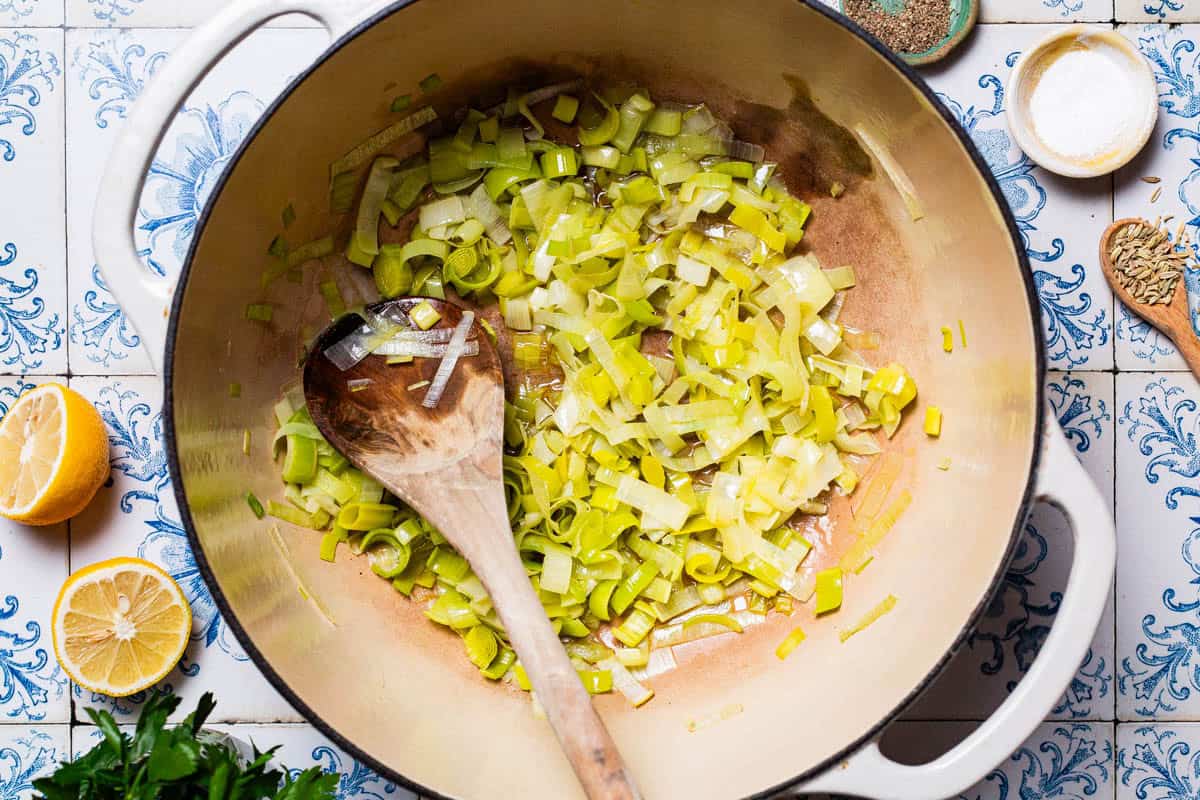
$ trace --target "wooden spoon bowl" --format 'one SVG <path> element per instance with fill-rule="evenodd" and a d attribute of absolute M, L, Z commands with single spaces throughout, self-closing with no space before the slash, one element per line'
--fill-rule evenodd
<path fill-rule="evenodd" d="M 1200 341 L 1193 327 L 1186 286 L 1186 275 L 1179 278 L 1169 303 L 1151 305 L 1137 301 L 1118 281 L 1115 274 L 1115 266 L 1111 258 L 1113 238 L 1117 232 L 1129 225 L 1139 223 L 1150 225 L 1146 220 L 1137 218 L 1125 218 L 1113 222 L 1103 233 L 1100 241 L 1099 254 L 1102 270 L 1115 296 L 1123 302 L 1127 308 L 1164 334 L 1170 339 L 1187 363 L 1193 374 L 1200 378 Z"/>
<path fill-rule="evenodd" d="M 304 390 L 308 409 L 317 428 L 339 452 L 423 516 L 463 555 L 488 592 L 512 645 L 584 790 L 592 800 L 634 800 L 641 795 L 549 621 L 518 556 L 509 523 L 502 480 L 504 389 L 501 361 L 490 339 L 476 322 L 470 335 L 479 345 L 478 355 L 460 358 L 440 400 L 433 409 L 422 407 L 426 387 L 409 387 L 432 379 L 441 359 L 420 357 L 407 364 L 388 365 L 384 357 L 371 355 L 344 372 L 327 358 L 324 351 L 359 328 L 364 321 L 353 313 L 336 321 L 318 337 L 304 367 Z M 371 305 L 365 310 L 394 318 L 425 301 L 441 313 L 437 327 L 455 328 L 465 310 L 441 299 L 405 298 Z"/>

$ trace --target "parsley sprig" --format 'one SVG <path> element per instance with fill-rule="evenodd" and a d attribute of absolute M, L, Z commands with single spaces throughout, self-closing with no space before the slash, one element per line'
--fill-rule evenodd
<path fill-rule="evenodd" d="M 177 726 L 167 728 L 167 717 L 181 704 L 179 696 L 156 692 L 145 704 L 132 737 L 122 732 L 109 712 L 86 709 L 93 722 L 103 735 L 103 740 L 81 758 L 62 764 L 53 775 L 33 781 L 38 800 L 333 800 L 339 776 L 312 768 L 294 775 L 268 768 L 277 747 L 260 753 L 255 746 L 253 759 L 247 764 L 232 748 L 198 735 L 215 705 L 211 692 L 203 694 L 196 709 Z"/>

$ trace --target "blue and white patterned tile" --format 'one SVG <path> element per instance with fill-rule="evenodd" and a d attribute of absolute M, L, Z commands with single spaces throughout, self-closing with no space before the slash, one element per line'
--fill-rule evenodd
<path fill-rule="evenodd" d="M 43 29 L 0 29 L 0 272 L 0 374 L 53 374 L 66 372 L 65 324 L 66 280 L 63 215 L 63 118 L 62 31 Z"/>
<path fill-rule="evenodd" d="M 70 701 L 66 678 L 58 666 L 53 651 L 50 620 L 58 588 L 68 573 L 66 524 L 35 528 L 0 519 L 0 723 L 67 723 L 70 719 Z M 0 377 L 0 420 L 22 393 L 45 380 L 64 382 L 66 378 L 46 379 Z"/>
<path fill-rule="evenodd" d="M 1149 143 L 1139 156 L 1114 177 L 1114 217 L 1172 218 L 1169 225 L 1173 234 L 1182 223 L 1193 241 L 1200 240 L 1200 90 L 1196 87 L 1200 74 L 1200 59 L 1195 52 L 1200 26 L 1135 25 L 1121 27 L 1122 33 L 1137 46 L 1152 66 L 1158 83 L 1160 112 L 1157 125 Z M 1118 301 L 1116 311 L 1116 365 L 1123 370 L 1186 370 L 1186 365 L 1167 338 L 1131 312 Z M 1153 185 L 1143 181 L 1143 177 L 1158 177 L 1162 182 Z"/>
<path fill-rule="evenodd" d="M 1097 241 L 1111 219 L 1110 185 L 1107 178 L 1084 181 L 1061 178 L 1043 170 L 1017 149 L 1007 130 L 1005 118 L 1005 84 L 1022 47 L 1060 26 L 986 25 L 978 28 L 969 47 L 959 56 L 922 71 L 948 109 L 961 121 L 990 167 L 1014 215 L 1033 269 L 1041 306 L 1044 336 L 1051 368 L 1105 370 L 1113 367 L 1112 328 L 1113 298 L 1098 265 Z"/>
<path fill-rule="evenodd" d="M 1183 800 L 1196 797 L 1198 791 L 1197 778 L 1200 774 L 1200 725 L 1184 723 L 1166 724 L 1130 724 L 1118 724 L 1117 800 Z"/>
<path fill-rule="evenodd" d="M 69 744 L 70 732 L 67 725 L 39 725 L 35 727 L 13 726 L 0 726 L 0 800 L 31 800 L 34 795 L 32 781 L 53 771 L 58 762 L 66 758 L 70 752 Z"/>
<path fill-rule="evenodd" d="M 61 0 L 0 0 L 0 25 L 24 27 L 46 27 L 61 26 L 64 21 L 64 6 Z"/>
<path fill-rule="evenodd" d="M 214 13 L 235 0 L 66 0 L 66 18 L 68 27 L 91 28 L 192 28 L 208 20 Z M 268 23 L 272 27 L 296 28 L 313 28 L 319 25 L 313 18 L 300 14 L 286 14 Z M 362 6 L 380 4 L 375 0 L 365 0 Z"/>
<path fill-rule="evenodd" d="M 67 156 L 70 305 L 71 366 L 74 374 L 148 374 L 151 369 L 138 337 L 108 290 L 92 255 L 90 230 L 94 201 L 107 154 L 133 103 L 175 46 L 185 38 L 187 32 L 170 30 L 97 31 L 73 30 L 67 34 L 67 81 L 71 84 L 66 123 L 72 144 Z M 250 128 L 289 77 L 301 71 L 325 43 L 325 33 L 314 30 L 262 30 L 231 51 L 189 98 L 170 128 L 149 171 L 138 211 L 136 238 L 147 268 L 161 274 L 175 274 L 180 268 L 209 191 Z"/>
<path fill-rule="evenodd" d="M 1200 7 L 1192 0 L 1115 0 L 1116 19 L 1121 22 L 1141 22 L 1180 23 L 1200 21 Z"/>
<path fill-rule="evenodd" d="M 1063 514 L 1050 506 L 1038 505 L 1025 524 L 1023 536 L 998 593 L 979 626 L 945 672 L 905 716 L 910 719 L 983 719 L 1004 700 L 1031 666 L 1054 621 L 1071 566 L 1072 536 Z M 1087 470 L 1112 505 L 1114 441 L 1113 376 L 1105 373 L 1050 373 L 1046 394 L 1063 430 Z M 1115 714 L 1113 605 L 1111 597 L 1090 649 L 1074 680 L 1050 715 L 1054 720 L 1113 719 Z"/>
<path fill-rule="evenodd" d="M 181 586 L 194 614 L 192 638 L 182 660 L 164 681 L 165 687 L 183 696 L 185 708 L 207 689 L 220 690 L 222 703 L 214 720 L 264 722 L 300 720 L 298 715 L 266 681 L 246 655 L 218 611 L 195 561 L 175 502 L 162 440 L 161 383 L 154 377 L 135 376 L 122 378 L 74 377 L 70 385 L 94 403 L 109 429 L 113 478 L 111 484 L 101 489 L 93 503 L 71 522 L 70 556 L 72 570 L 115 556 L 137 556 L 161 565 Z M 77 719 L 84 718 L 80 706 L 106 707 L 121 719 L 132 719 L 146 693 L 122 699 L 105 698 L 76 686 L 73 690 Z"/>
<path fill-rule="evenodd" d="M 1043 723 L 1024 744 L 972 788 L 956 796 L 954 800 L 1079 800 L 1113 798 L 1117 781 L 1113 723 Z M 882 747 L 885 753 L 905 763 L 916 764 L 926 763 L 950 749 L 970 733 L 974 725 L 964 722 L 900 722 L 885 731 Z"/>
<path fill-rule="evenodd" d="M 1200 475 L 1200 416 L 1197 412 L 1200 386 L 1189 373 L 1117 375 L 1117 493 L 1116 516 L 1120 557 L 1117 573 L 1118 718 L 1174 720 L 1194 718 L 1200 708 L 1200 491 L 1197 480 Z"/>
<path fill-rule="evenodd" d="M 1112 20 L 1114 13 L 1114 0 L 1003 0 L 999 2 L 982 2 L 980 9 L 980 22 L 985 23 L 1034 22 L 1095 22 Z"/>

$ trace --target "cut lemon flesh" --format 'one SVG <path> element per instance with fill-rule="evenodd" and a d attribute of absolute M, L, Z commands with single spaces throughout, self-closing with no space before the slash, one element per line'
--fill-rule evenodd
<path fill-rule="evenodd" d="M 35 525 L 55 524 L 76 515 L 90 502 L 109 475 L 108 438 L 102 419 L 92 404 L 76 392 L 62 385 L 50 383 L 37 386 L 22 395 L 0 422 L 0 516 Z"/>
<path fill-rule="evenodd" d="M 182 657 L 191 633 L 191 610 L 181 588 L 165 571 L 150 562 L 133 558 L 118 558 L 89 566 L 71 575 L 61 589 L 52 616 L 53 643 L 59 664 L 74 682 L 90 690 L 115 697 L 122 697 L 147 689 L 165 677 Z"/>

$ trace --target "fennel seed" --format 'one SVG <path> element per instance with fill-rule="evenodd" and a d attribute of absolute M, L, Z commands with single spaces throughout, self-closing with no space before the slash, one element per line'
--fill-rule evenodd
<path fill-rule="evenodd" d="M 1150 199 L 1150 203 L 1156 203 L 1160 196 L 1162 191 L 1162 187 L 1158 186 L 1154 191 Z"/>
<path fill-rule="evenodd" d="M 1162 225 L 1161 218 L 1152 225 L 1141 222 L 1130 223 L 1117 231 L 1112 240 L 1117 243 L 1110 251 L 1114 279 L 1136 302 L 1151 305 L 1170 303 L 1183 270 L 1191 264 L 1190 241 L 1181 225 L 1173 237 Z"/>
<path fill-rule="evenodd" d="M 1161 179 L 1157 176 L 1144 176 L 1140 179 L 1144 182 L 1150 184 L 1158 184 Z"/>

